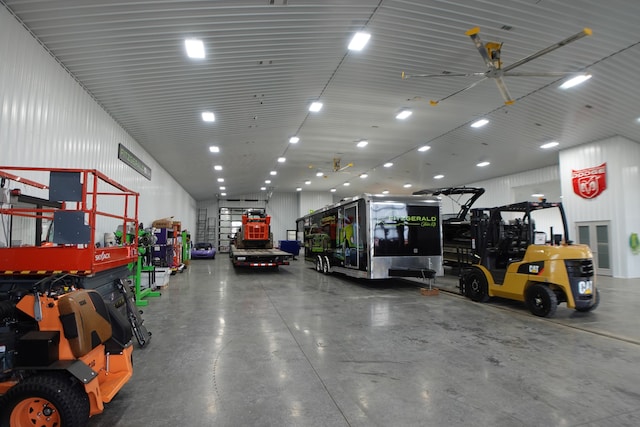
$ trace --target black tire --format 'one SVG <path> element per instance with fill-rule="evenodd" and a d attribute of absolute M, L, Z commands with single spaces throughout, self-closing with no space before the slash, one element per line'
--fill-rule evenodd
<path fill-rule="evenodd" d="M 321 255 L 317 255 L 316 260 L 316 271 L 318 272 L 322 272 L 323 270 L 323 264 Z"/>
<path fill-rule="evenodd" d="M 542 284 L 533 284 L 527 291 L 525 297 L 526 304 L 532 314 L 541 317 L 550 317 L 554 315 L 556 311 L 558 303 L 556 294 L 549 287 Z"/>
<path fill-rule="evenodd" d="M 576 310 L 580 312 L 589 312 L 595 310 L 598 306 L 600 302 L 600 294 L 598 289 L 596 289 L 595 297 L 595 301 L 593 305 L 589 307 L 585 307 L 577 308 L 576 306 Z"/>
<path fill-rule="evenodd" d="M 323 274 L 328 275 L 331 273 L 330 270 L 330 262 L 328 257 L 326 255 L 323 260 L 323 266 L 322 270 Z"/>
<path fill-rule="evenodd" d="M 83 427 L 88 424 L 90 409 L 89 399 L 83 387 L 74 379 L 64 374 L 40 374 L 26 378 L 10 389 L 3 397 L 2 415 L 0 421 L 0 426 L 5 427 L 48 426 Z"/>
<path fill-rule="evenodd" d="M 465 282 L 466 296 L 472 300 L 476 302 L 485 302 L 489 300 L 488 289 L 488 283 L 484 273 L 478 269 L 473 269 L 466 274 Z"/>

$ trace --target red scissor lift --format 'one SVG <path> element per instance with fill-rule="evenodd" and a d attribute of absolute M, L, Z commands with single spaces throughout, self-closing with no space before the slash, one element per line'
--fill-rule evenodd
<path fill-rule="evenodd" d="M 134 231 L 129 239 L 116 246 L 106 247 L 96 240 L 97 224 L 120 224 L 123 230 L 137 230 L 138 220 L 137 214 L 139 194 L 114 181 L 96 170 L 61 168 L 35 168 L 0 166 L 0 177 L 34 188 L 36 192 L 48 192 L 48 198 L 31 197 L 16 190 L 11 190 L 11 196 L 17 203 L 0 208 L 0 215 L 7 215 L 13 225 L 17 218 L 25 218 L 27 223 L 32 220 L 33 224 L 53 223 L 53 232 L 43 239 L 41 230 L 36 229 L 31 242 L 20 240 L 15 246 L 13 241 L 6 242 L 7 247 L 0 248 L 0 276 L 38 276 L 65 273 L 82 276 L 94 276 L 99 273 L 136 262 L 138 255 L 138 234 Z M 49 175 L 49 185 L 19 175 Z M 105 211 L 103 205 L 112 208 Z"/>

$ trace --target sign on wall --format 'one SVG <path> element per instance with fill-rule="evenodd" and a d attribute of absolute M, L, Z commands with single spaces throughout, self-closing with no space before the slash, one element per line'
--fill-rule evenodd
<path fill-rule="evenodd" d="M 598 166 L 576 170 L 572 168 L 572 181 L 574 192 L 579 196 L 586 199 L 592 199 L 600 195 L 606 188 L 606 162 Z"/>
<path fill-rule="evenodd" d="M 151 180 L 151 168 L 148 166 L 141 160 L 123 145 L 119 143 L 118 150 L 118 158 L 123 162 L 142 175 L 149 180 Z"/>

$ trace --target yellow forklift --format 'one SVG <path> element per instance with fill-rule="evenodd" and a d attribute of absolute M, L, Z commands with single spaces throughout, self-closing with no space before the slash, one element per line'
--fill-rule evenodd
<path fill-rule="evenodd" d="M 553 317 L 559 303 L 565 302 L 568 307 L 585 313 L 598 307 L 600 295 L 596 285 L 591 249 L 585 245 L 574 244 L 570 241 L 565 213 L 561 203 L 551 203 L 543 201 L 518 203 L 492 208 L 472 208 L 471 225 L 471 263 L 462 269 L 460 276 L 460 291 L 475 302 L 486 302 L 491 297 L 498 297 L 525 302 L 532 314 L 543 317 Z M 554 234 L 554 227 L 561 230 L 561 234 Z"/>

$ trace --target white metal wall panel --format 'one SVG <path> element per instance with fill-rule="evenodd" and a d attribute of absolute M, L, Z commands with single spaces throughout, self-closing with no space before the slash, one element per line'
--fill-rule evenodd
<path fill-rule="evenodd" d="M 181 221 L 184 229 L 195 230 L 195 201 L 139 144 L 128 135 L 4 8 L 0 8 L 0 104 L 0 165 L 46 167 L 66 167 L 96 169 L 129 188 L 140 193 L 139 219 L 149 226 L 153 219 L 169 216 Z M 148 180 L 121 162 L 117 157 L 118 143 L 123 144 L 152 169 L 152 180 Z M 25 189 L 26 193 L 40 196 L 32 189 Z M 96 230 L 97 235 L 113 230 Z"/>
<path fill-rule="evenodd" d="M 279 240 L 286 240 L 287 237 L 286 230 L 296 230 L 296 219 L 299 217 L 298 212 L 298 198 L 296 193 L 274 193 L 267 206 L 267 211 L 271 216 L 271 227 L 274 238 L 274 243 L 278 243 Z"/>
<path fill-rule="evenodd" d="M 334 203 L 332 194 L 327 192 L 307 192 L 303 191 L 298 193 L 299 195 L 299 204 L 298 217 L 301 217 L 311 212 L 326 206 Z"/>
<path fill-rule="evenodd" d="M 557 166 L 549 166 L 544 168 L 527 171 L 521 173 L 499 177 L 494 179 L 472 183 L 468 186 L 485 188 L 485 192 L 474 205 L 476 207 L 484 207 L 499 206 L 520 201 L 515 199 L 515 188 L 531 185 L 542 184 L 559 181 L 559 174 Z M 443 208 L 443 213 L 448 211 Z"/>
<path fill-rule="evenodd" d="M 560 166 L 562 187 L 564 196 L 563 200 L 570 225 L 575 230 L 575 223 L 585 221 L 610 221 L 612 275 L 616 277 L 640 277 L 640 265 L 637 255 L 632 254 L 628 243 L 631 232 L 640 233 L 640 190 L 638 186 L 640 179 L 640 145 L 621 137 L 617 136 L 608 139 L 564 150 L 560 154 Z M 571 173 L 573 169 L 582 169 L 599 165 L 607 162 L 606 190 L 595 199 L 583 199 L 573 192 Z"/>

